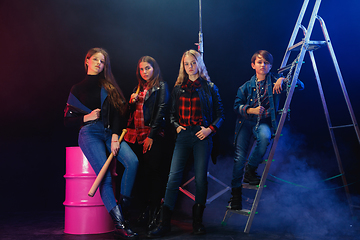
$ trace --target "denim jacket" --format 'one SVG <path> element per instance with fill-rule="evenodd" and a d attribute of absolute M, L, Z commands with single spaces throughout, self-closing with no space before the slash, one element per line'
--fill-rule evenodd
<path fill-rule="evenodd" d="M 198 93 L 200 100 L 201 109 L 203 122 L 203 127 L 208 127 L 211 125 L 217 130 L 222 124 L 225 118 L 223 106 L 221 100 L 218 89 L 214 83 L 205 80 L 200 77 L 201 87 L 196 90 Z M 170 122 L 174 125 L 175 129 L 180 126 L 179 121 L 179 116 L 178 112 L 179 100 L 181 95 L 185 90 L 181 88 L 181 85 L 176 85 L 173 90 L 172 95 L 172 99 L 170 113 Z"/>
<path fill-rule="evenodd" d="M 246 117 L 247 113 L 246 114 L 247 109 L 251 106 L 253 101 L 257 98 L 256 85 L 256 76 L 254 75 L 250 80 L 245 83 L 238 89 L 233 108 L 237 116 L 236 124 L 235 129 L 235 133 L 234 144 L 236 144 L 237 135 L 239 132 Z M 277 122 L 276 115 L 278 108 L 281 94 L 273 94 L 273 87 L 276 81 L 283 76 L 279 75 L 276 76 L 269 72 L 266 77 L 267 84 L 268 88 L 267 91 L 269 95 L 270 108 L 271 126 L 272 130 L 272 134 L 274 134 L 277 127 Z M 297 80 L 297 85 L 298 90 L 302 90 L 304 88 L 304 84 L 299 80 Z"/>

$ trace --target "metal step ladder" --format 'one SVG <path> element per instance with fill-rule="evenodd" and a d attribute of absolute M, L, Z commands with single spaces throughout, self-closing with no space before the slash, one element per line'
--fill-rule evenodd
<path fill-rule="evenodd" d="M 282 112 L 277 130 L 271 146 L 268 158 L 269 159 L 266 163 L 259 186 L 256 187 L 257 191 L 252 206 L 251 210 L 232 210 L 228 209 L 225 214 L 223 221 L 224 224 L 227 218 L 234 214 L 234 213 L 249 216 L 244 231 L 245 233 L 249 233 L 265 183 L 277 145 L 285 120 L 293 94 L 295 87 L 306 52 L 309 53 L 320 94 L 325 115 L 332 143 L 335 153 L 339 170 L 341 174 L 351 214 L 353 213 L 353 207 L 349 190 L 342 165 L 338 148 L 337 146 L 333 129 L 338 128 L 353 127 L 360 145 L 360 134 L 358 125 L 349 99 L 338 63 L 323 19 L 317 14 L 322 0 L 316 0 L 315 2 L 307 29 L 302 25 L 302 21 L 308 6 L 309 0 L 304 0 L 302 7 L 288 45 L 280 68 L 278 70 L 279 73 L 289 72 L 288 73 L 286 78 L 291 79 L 291 84 L 287 91 L 287 95 Z M 352 122 L 351 124 L 340 126 L 332 126 L 329 115 L 328 109 L 326 104 L 314 55 L 314 51 L 323 46 L 327 46 L 334 65 Z M 316 20 L 318 20 L 323 33 L 324 39 L 323 41 L 314 41 L 310 40 L 314 25 Z M 291 53 L 296 51 L 300 52 L 291 64 L 287 64 Z M 300 28 L 304 32 L 304 37 L 300 42 L 295 43 Z"/>

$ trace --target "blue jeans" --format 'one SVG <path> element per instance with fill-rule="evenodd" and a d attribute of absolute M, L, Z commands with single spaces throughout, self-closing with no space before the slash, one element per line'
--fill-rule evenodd
<path fill-rule="evenodd" d="M 96 174 L 98 174 L 107 159 L 106 149 L 111 153 L 111 145 L 112 131 L 104 127 L 102 121 L 97 121 L 81 128 L 79 135 L 78 142 L 80 147 Z M 121 181 L 121 194 L 130 198 L 137 171 L 138 163 L 137 157 L 125 141 L 121 141 L 119 152 L 115 159 L 122 163 L 125 169 Z M 101 197 L 105 206 L 109 212 L 112 208 L 116 206 L 116 202 L 112 186 L 111 172 L 108 170 L 99 187 Z"/>
<path fill-rule="evenodd" d="M 195 197 L 195 203 L 205 205 L 206 201 L 208 186 L 207 177 L 208 163 L 211 156 L 212 144 L 212 138 L 208 137 L 203 140 L 198 139 L 195 135 L 201 128 L 198 126 L 190 126 L 178 133 L 173 154 L 168 181 L 165 194 L 165 199 L 164 204 L 168 206 L 170 210 L 174 209 L 180 185 L 181 185 L 183 177 L 183 172 L 190 154 L 193 153 L 194 159 L 195 183 L 196 190 Z"/>
<path fill-rule="evenodd" d="M 232 188 L 236 188 L 241 186 L 243 177 L 245 164 L 246 162 L 249 149 L 252 136 L 256 137 L 256 144 L 254 149 L 249 159 L 248 164 L 253 167 L 257 168 L 262 161 L 262 159 L 265 154 L 271 138 L 271 130 L 269 124 L 265 123 L 260 123 L 260 124 L 256 131 L 255 128 L 256 122 L 249 121 L 245 120 L 239 131 L 236 142 L 234 163 L 233 170 L 233 175 L 231 184 Z"/>

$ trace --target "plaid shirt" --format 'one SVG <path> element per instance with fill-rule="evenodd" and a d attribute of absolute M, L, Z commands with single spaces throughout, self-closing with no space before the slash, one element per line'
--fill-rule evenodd
<path fill-rule="evenodd" d="M 128 126 L 133 120 L 135 128 L 127 128 L 127 132 L 124 138 L 126 142 L 135 143 L 136 139 L 139 144 L 140 144 L 144 143 L 145 139 L 149 136 L 150 131 L 150 127 L 144 125 L 144 118 L 143 109 L 144 99 L 146 95 L 147 91 L 146 88 L 144 91 L 140 92 L 138 96 L 138 100 L 136 103 L 136 109 L 133 115 L 133 118 L 129 118 L 129 122 Z"/>
<path fill-rule="evenodd" d="M 200 99 L 196 89 L 201 87 L 201 84 L 199 79 L 192 81 L 188 79 L 186 83 L 181 86 L 182 89 L 186 92 L 180 96 L 179 101 L 179 124 L 184 127 L 188 126 L 197 125 L 202 125 L 202 114 L 201 110 Z"/>

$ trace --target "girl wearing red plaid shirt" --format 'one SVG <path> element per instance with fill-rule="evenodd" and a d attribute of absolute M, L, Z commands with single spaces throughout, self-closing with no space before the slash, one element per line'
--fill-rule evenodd
<path fill-rule="evenodd" d="M 147 231 L 152 230 L 156 225 L 155 221 L 152 222 L 160 208 L 161 200 L 164 195 L 169 164 L 163 149 L 166 143 L 164 139 L 165 118 L 168 108 L 168 104 L 170 96 L 167 83 L 162 80 L 160 68 L 155 59 L 149 56 L 144 56 L 139 59 L 136 72 L 138 81 L 138 91 L 132 94 L 130 98 L 130 117 L 128 123 L 127 133 L 124 138 L 136 154 L 139 160 L 139 166 L 134 189 L 136 197 L 139 203 L 138 207 L 142 212 L 137 222 L 146 224 Z"/>
<path fill-rule="evenodd" d="M 208 163 L 211 155 L 212 145 L 212 137 L 224 121 L 224 116 L 223 107 L 218 89 L 215 84 L 211 82 L 201 55 L 196 50 L 189 50 L 184 53 L 181 61 L 179 75 L 174 87 L 171 98 L 170 121 L 176 129 L 177 135 L 165 196 L 164 203 L 161 210 L 160 223 L 157 228 L 147 233 L 147 238 L 158 238 L 171 231 L 170 221 L 182 180 L 185 165 L 191 153 L 194 157 L 195 185 L 196 185 L 195 202 L 193 209 L 193 234 L 205 234 L 205 228 L 202 223 L 202 219 L 206 201 L 207 193 L 207 177 Z"/>

